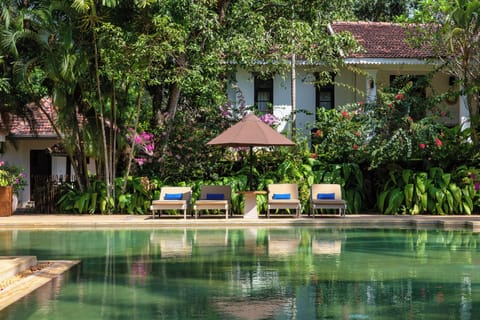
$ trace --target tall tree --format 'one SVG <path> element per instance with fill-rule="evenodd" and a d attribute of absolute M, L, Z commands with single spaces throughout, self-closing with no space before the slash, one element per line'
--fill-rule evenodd
<path fill-rule="evenodd" d="M 330 36 L 327 31 L 328 22 L 338 19 L 344 19 L 350 17 L 350 0 L 334 1 L 336 2 L 320 0 L 306 2 L 299 0 L 277 0 L 275 1 L 244 1 L 236 3 L 232 3 L 228 17 L 230 35 L 226 36 L 227 42 L 231 46 L 227 48 L 231 61 L 235 61 L 235 66 L 241 66 L 261 75 L 270 75 L 274 73 L 290 74 L 292 81 L 292 109 L 295 109 L 295 94 L 294 81 L 296 72 L 295 65 L 296 61 L 300 61 L 315 70 L 319 64 L 337 72 L 342 64 L 340 51 L 347 52 L 356 48 L 353 38 L 343 35 Z M 294 132 L 296 110 L 292 110 L 291 126 Z"/>
<path fill-rule="evenodd" d="M 358 20 L 367 21 L 384 22 L 394 21 L 401 16 L 409 16 L 418 5 L 419 0 L 354 0 L 352 6 L 353 13 Z"/>
<path fill-rule="evenodd" d="M 420 9 L 416 12 L 415 21 L 423 23 L 422 29 L 425 42 L 437 50 L 437 59 L 442 62 L 445 71 L 456 78 L 459 88 L 459 95 L 465 98 L 463 102 L 468 110 L 472 141 L 477 144 L 479 143 L 478 131 L 480 127 L 480 31 L 480 0 L 422 0 Z"/>

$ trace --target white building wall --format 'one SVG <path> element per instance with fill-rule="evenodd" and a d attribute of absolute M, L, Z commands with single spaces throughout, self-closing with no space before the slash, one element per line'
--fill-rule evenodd
<path fill-rule="evenodd" d="M 296 83 L 297 87 L 297 130 L 300 135 L 309 137 L 310 133 L 310 129 L 314 128 L 315 118 L 315 100 L 316 96 L 315 87 L 313 83 L 315 79 L 313 74 L 309 73 L 299 72 Z"/>
<path fill-rule="evenodd" d="M 334 92 L 335 98 L 335 105 L 336 107 L 363 100 L 365 99 L 365 76 L 358 74 L 344 68 L 336 75 L 335 80 Z"/>
<path fill-rule="evenodd" d="M 14 143 L 10 141 L 5 142 L 4 153 L 0 155 L 0 160 L 7 162 L 12 165 L 14 165 L 24 169 L 27 176 L 27 181 L 30 181 L 30 150 L 46 150 L 58 141 L 54 139 L 17 139 Z M 19 207 L 23 207 L 30 199 L 30 183 L 18 194 L 19 203 Z M 53 160 L 52 165 L 53 167 Z"/>
<path fill-rule="evenodd" d="M 30 150 L 45 150 L 59 141 L 52 139 L 17 139 L 14 143 L 10 141 L 5 142 L 4 153 L 0 155 L 0 160 L 7 162 L 9 164 L 23 168 L 27 176 L 27 181 L 30 181 Z M 51 174 L 58 177 L 62 176 L 65 177 L 66 171 L 67 158 L 63 156 L 60 157 L 56 156 L 52 156 L 51 167 Z M 19 204 L 19 208 L 24 207 L 31 200 L 30 187 L 30 183 L 18 194 Z M 95 175 L 95 161 L 91 158 L 87 168 L 90 173 Z M 71 174 L 73 175 L 74 171 L 72 167 L 70 169 Z"/>
<path fill-rule="evenodd" d="M 368 75 L 375 74 L 375 92 L 370 92 L 371 95 L 376 95 L 378 91 L 390 85 L 390 75 L 427 75 L 433 68 L 428 65 L 402 64 L 369 64 L 365 65 L 352 65 L 347 68 L 342 68 L 335 76 L 335 107 L 362 101 L 365 102 L 367 98 Z M 296 78 L 297 106 L 297 132 L 308 137 L 315 120 L 315 88 L 313 84 L 313 74 L 306 71 L 302 66 L 298 66 Z M 283 121 L 277 130 L 290 133 L 291 128 L 289 123 L 291 110 L 291 78 L 289 73 L 285 75 L 275 75 L 274 82 L 273 112 L 275 116 Z M 236 73 L 236 80 L 248 106 L 254 105 L 254 75 L 242 69 Z M 466 118 L 465 106 L 462 110 L 459 102 L 452 104 L 443 103 L 439 106 L 447 111 L 448 116 L 440 117 L 440 121 L 446 124 L 456 124 Z M 436 74 L 432 81 L 433 89 L 436 93 L 448 91 L 448 76 L 443 74 Z M 361 70 L 365 72 L 355 72 L 354 70 Z M 433 93 L 427 91 L 427 95 Z"/>
<path fill-rule="evenodd" d="M 297 72 L 296 81 L 297 97 L 296 101 L 297 113 L 297 130 L 301 133 L 308 133 L 311 126 L 314 122 L 315 118 L 315 89 L 312 83 L 314 79 L 312 74 L 306 73 L 300 69 Z M 287 131 L 289 134 L 291 129 L 290 122 L 290 116 L 292 107 L 291 102 L 291 77 L 289 73 L 285 76 L 277 75 L 274 77 L 273 110 L 274 115 L 282 121 L 278 128 L 279 131 Z M 248 107 L 254 105 L 254 78 L 252 74 L 242 69 L 237 72 L 236 77 L 236 82 L 242 93 Z M 235 101 L 238 105 L 239 102 L 236 98 Z"/>

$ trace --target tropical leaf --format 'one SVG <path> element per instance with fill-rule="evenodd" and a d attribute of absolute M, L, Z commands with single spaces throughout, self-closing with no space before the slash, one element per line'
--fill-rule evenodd
<path fill-rule="evenodd" d="M 404 184 L 408 184 L 409 183 L 412 176 L 413 171 L 409 169 L 406 169 L 402 171 L 402 177 Z"/>
<path fill-rule="evenodd" d="M 385 208 L 386 202 L 385 202 L 388 195 L 389 195 L 390 191 L 386 190 L 388 191 L 385 191 L 381 192 L 377 199 L 377 205 L 380 211 L 380 212 L 385 213 Z"/>
<path fill-rule="evenodd" d="M 413 204 L 414 186 L 414 185 L 410 183 L 406 185 L 405 185 L 404 189 L 405 199 L 406 208 L 409 209 L 411 209 Z"/>
<path fill-rule="evenodd" d="M 423 172 L 422 172 L 415 174 L 416 187 L 422 194 L 426 192 L 427 182 L 427 173 Z"/>
<path fill-rule="evenodd" d="M 399 213 L 400 210 L 399 210 L 404 200 L 404 195 L 401 189 L 397 188 L 392 190 L 391 195 L 389 198 L 388 202 L 388 206 L 386 210 L 385 209 L 385 213 L 390 214 L 395 213 Z"/>

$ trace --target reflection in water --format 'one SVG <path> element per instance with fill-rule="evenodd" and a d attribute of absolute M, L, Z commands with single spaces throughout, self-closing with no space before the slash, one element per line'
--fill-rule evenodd
<path fill-rule="evenodd" d="M 169 233 L 161 232 L 152 232 L 150 235 L 150 244 L 153 246 L 158 246 L 160 249 L 161 255 L 163 258 L 167 258 L 186 257 L 192 255 L 192 245 L 191 241 L 187 239 L 187 230 L 185 229 L 182 231 Z"/>
<path fill-rule="evenodd" d="M 38 291 L 2 312 L 0 319 L 64 319 L 75 315 L 75 319 L 194 319 L 418 319 L 449 318 L 467 320 L 476 319 L 480 313 L 479 234 L 465 231 L 405 230 L 350 230 L 298 228 L 274 229 L 251 228 L 241 229 L 202 229 L 187 228 L 166 230 L 36 231 L 0 232 L 0 255 L 35 255 L 40 259 L 82 259 L 82 264 L 48 287 Z"/>
<path fill-rule="evenodd" d="M 342 244 L 341 240 L 321 240 L 313 239 L 312 242 L 312 253 L 316 255 L 323 255 L 327 254 L 334 255 L 339 255 L 341 252 L 341 244 Z"/>
<path fill-rule="evenodd" d="M 281 257 L 282 256 L 290 256 L 297 253 L 301 242 L 301 238 L 300 234 L 291 234 L 284 232 L 269 232 L 268 239 L 268 250 L 269 256 L 273 257 L 277 256 Z"/>

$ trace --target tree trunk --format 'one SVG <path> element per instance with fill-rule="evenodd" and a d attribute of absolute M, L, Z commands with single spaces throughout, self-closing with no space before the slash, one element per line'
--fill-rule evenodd
<path fill-rule="evenodd" d="M 291 57 L 291 103 L 292 107 L 291 112 L 291 136 L 292 140 L 295 140 L 296 132 L 296 56 L 294 52 Z"/>
<path fill-rule="evenodd" d="M 161 151 L 162 149 L 162 154 L 165 154 L 169 139 L 173 126 L 180 96 L 181 89 L 179 83 L 175 83 L 171 85 L 170 90 L 168 106 L 168 113 L 169 113 L 168 117 L 166 134 L 162 141 L 163 145 Z"/>

